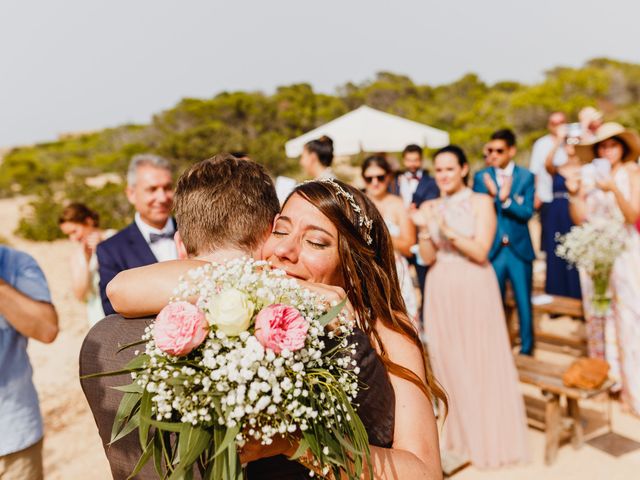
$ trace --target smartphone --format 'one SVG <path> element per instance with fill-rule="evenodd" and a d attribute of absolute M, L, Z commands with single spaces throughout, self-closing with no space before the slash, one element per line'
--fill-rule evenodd
<path fill-rule="evenodd" d="M 595 178 L 598 180 L 605 180 L 609 178 L 611 174 L 611 166 L 610 162 L 606 159 L 601 158 L 597 158 L 592 161 L 595 173 Z"/>

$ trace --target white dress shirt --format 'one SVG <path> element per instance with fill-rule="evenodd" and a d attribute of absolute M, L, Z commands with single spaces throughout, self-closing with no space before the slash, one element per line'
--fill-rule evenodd
<path fill-rule="evenodd" d="M 512 177 L 515 165 L 514 161 L 510 161 L 508 165 L 503 169 L 497 167 L 495 168 L 496 172 L 496 176 L 498 187 L 502 187 L 504 182 L 504 178 L 508 177 Z"/>
<path fill-rule="evenodd" d="M 548 155 L 554 144 L 554 136 L 547 134 L 536 141 L 533 145 L 529 169 L 535 176 L 536 193 L 539 199 L 545 203 L 553 202 L 553 182 L 552 177 L 547 171 L 545 167 L 545 162 Z M 553 161 L 554 166 L 560 166 L 567 162 L 567 156 L 564 148 L 561 147 L 556 150 Z"/>
<path fill-rule="evenodd" d="M 403 201 L 405 207 L 408 208 L 411 204 L 413 200 L 413 196 L 423 175 L 423 171 L 420 169 L 417 170 L 415 175 L 410 172 L 405 172 L 398 177 L 398 181 L 399 193 Z"/>
<path fill-rule="evenodd" d="M 168 219 L 163 229 L 159 230 L 146 224 L 141 218 L 139 213 L 136 213 L 134 220 L 142 235 L 147 242 L 153 254 L 159 262 L 171 260 L 175 260 L 178 258 L 176 245 L 173 239 L 164 238 L 152 243 L 150 241 L 150 237 L 151 233 L 160 234 L 175 233 L 175 229 L 171 218 Z"/>

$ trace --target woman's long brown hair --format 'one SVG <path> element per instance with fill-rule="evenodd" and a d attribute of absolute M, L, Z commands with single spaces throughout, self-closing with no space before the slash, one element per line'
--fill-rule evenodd
<path fill-rule="evenodd" d="M 339 251 L 345 289 L 359 319 L 360 326 L 379 349 L 381 358 L 388 372 L 414 383 L 430 400 L 435 395 L 447 408 L 448 404 L 445 392 L 436 380 L 430 368 L 426 352 L 417 330 L 408 316 L 401 293 L 395 263 L 395 257 L 391 238 L 383 219 L 375 206 L 366 196 L 356 189 L 340 181 L 332 181 L 349 194 L 361 209 L 361 214 L 357 213 L 346 197 L 340 193 L 337 187 L 326 181 L 312 181 L 300 185 L 292 192 L 299 194 L 322 212 L 336 227 L 339 235 Z M 376 321 L 380 321 L 388 328 L 406 337 L 421 350 L 424 364 L 426 383 L 413 371 L 394 362 L 390 358 L 380 337 L 375 328 Z M 366 241 L 366 226 L 360 226 L 362 213 L 372 221 L 370 236 L 372 240 L 370 246 Z"/>

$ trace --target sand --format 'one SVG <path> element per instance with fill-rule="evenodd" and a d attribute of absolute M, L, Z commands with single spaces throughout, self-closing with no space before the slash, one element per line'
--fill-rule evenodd
<path fill-rule="evenodd" d="M 90 478 L 97 480 L 109 479 L 111 476 L 94 421 L 80 387 L 78 376 L 78 354 L 83 339 L 88 329 L 84 306 L 71 295 L 68 260 L 72 247 L 69 241 L 58 241 L 50 243 L 30 242 L 14 237 L 12 233 L 19 218 L 21 206 L 26 203 L 26 199 L 0 200 L 0 235 L 8 239 L 12 245 L 33 255 L 46 273 L 60 320 L 60 334 L 53 344 L 45 345 L 35 341 L 30 341 L 29 352 L 34 371 L 34 380 L 38 391 L 45 424 L 44 463 L 46 480 L 70 480 Z M 588 445 L 576 451 L 569 444 L 560 448 L 557 460 L 552 466 L 545 466 L 543 461 L 544 434 L 530 428 L 529 434 L 532 450 L 532 462 L 527 465 L 494 471 L 481 471 L 469 466 L 453 477 L 460 480 L 491 479 L 552 479 L 575 480 L 602 479 L 611 480 L 640 478 L 640 450 L 616 458 Z M 640 419 L 621 412 L 618 403 L 613 404 L 613 427 L 616 432 L 640 442 Z M 607 402 L 585 402 L 584 406 L 590 420 L 588 428 L 602 424 Z M 571 322 L 555 322 L 553 327 L 565 331 L 575 327 Z M 523 386 L 523 390 L 534 393 L 530 388 Z"/>

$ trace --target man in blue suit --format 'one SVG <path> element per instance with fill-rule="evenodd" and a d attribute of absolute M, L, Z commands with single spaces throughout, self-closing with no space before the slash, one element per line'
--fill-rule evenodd
<path fill-rule="evenodd" d="M 421 147 L 414 144 L 410 144 L 403 149 L 402 157 L 405 170 L 397 174 L 393 182 L 390 184 L 389 191 L 401 197 L 406 208 L 408 208 L 413 202 L 418 208 L 424 201 L 440 197 L 439 189 L 434 178 L 429 175 L 428 171 L 422 168 L 423 156 L 423 151 Z"/>
<path fill-rule="evenodd" d="M 129 201 L 134 207 L 136 211 L 134 222 L 110 238 L 99 244 L 96 250 L 100 278 L 99 285 L 102 304 L 106 316 L 115 313 L 106 294 L 106 285 L 121 271 L 162 261 L 178 259 L 174 237 L 176 226 L 174 220 L 170 217 L 173 201 L 173 191 L 171 167 L 167 160 L 156 155 L 142 154 L 133 157 L 128 168 L 126 193 Z"/>
<path fill-rule="evenodd" d="M 534 175 L 526 169 L 518 166 L 513 162 L 516 152 L 516 142 L 515 135 L 511 130 L 505 129 L 494 132 L 486 148 L 489 166 L 475 174 L 474 181 L 474 191 L 488 194 L 494 197 L 497 216 L 496 236 L 490 252 L 489 257 L 496 273 L 503 297 L 505 293 L 506 280 L 509 279 L 513 289 L 518 313 L 520 328 L 521 354 L 532 355 L 534 343 L 531 301 L 532 281 L 532 267 L 535 256 L 527 224 L 534 211 Z"/>

